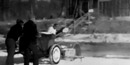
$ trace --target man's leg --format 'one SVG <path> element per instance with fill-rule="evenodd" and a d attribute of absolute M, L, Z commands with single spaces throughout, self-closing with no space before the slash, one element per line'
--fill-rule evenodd
<path fill-rule="evenodd" d="M 6 61 L 6 65 L 14 65 L 14 59 L 15 47 L 15 43 L 16 43 L 13 39 L 10 39 L 6 40 L 7 53 L 8 53 Z"/>
<path fill-rule="evenodd" d="M 29 65 L 30 55 L 31 57 L 29 49 L 26 49 L 24 52 L 24 65 Z"/>
<path fill-rule="evenodd" d="M 38 65 L 38 49 L 36 45 L 37 44 L 30 44 L 29 48 L 32 50 L 33 54 L 33 65 Z"/>

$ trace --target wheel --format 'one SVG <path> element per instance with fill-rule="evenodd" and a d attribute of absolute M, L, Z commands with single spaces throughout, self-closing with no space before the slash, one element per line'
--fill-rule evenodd
<path fill-rule="evenodd" d="M 76 53 L 75 55 L 77 56 L 81 56 L 81 49 L 79 44 L 75 44 L 73 48 L 75 49 Z"/>
<path fill-rule="evenodd" d="M 58 64 L 60 62 L 61 56 L 61 49 L 59 45 L 55 44 L 50 48 L 50 55 L 49 53 L 50 57 L 49 55 L 50 61 L 53 65 L 54 64 Z"/>

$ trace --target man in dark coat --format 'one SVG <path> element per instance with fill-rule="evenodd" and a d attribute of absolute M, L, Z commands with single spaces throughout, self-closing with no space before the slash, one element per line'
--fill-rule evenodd
<path fill-rule="evenodd" d="M 31 20 L 28 20 L 24 25 L 23 30 L 23 34 L 21 38 L 20 39 L 20 48 L 23 52 L 24 50 L 24 65 L 29 65 L 30 58 L 31 54 L 33 58 L 33 65 L 38 65 L 38 57 L 37 52 L 38 54 L 37 41 L 37 37 L 38 33 L 36 24 Z M 32 55 L 31 53 L 32 51 Z"/>
<path fill-rule="evenodd" d="M 14 65 L 14 60 L 13 56 L 14 58 L 15 48 L 16 42 L 21 35 L 22 33 L 22 24 L 25 22 L 21 21 L 23 20 L 17 19 L 16 24 L 13 26 L 11 28 L 7 35 L 7 37 L 5 41 L 5 43 L 7 50 L 8 55 L 6 61 L 6 65 Z"/>

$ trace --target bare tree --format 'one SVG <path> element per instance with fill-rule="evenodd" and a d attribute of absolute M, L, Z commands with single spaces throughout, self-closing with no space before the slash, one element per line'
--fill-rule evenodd
<path fill-rule="evenodd" d="M 2 18 L 2 20 L 6 20 L 7 18 L 7 16 L 9 8 L 9 0 L 1 0 L 1 4 L 0 2 L 1 6 Z"/>

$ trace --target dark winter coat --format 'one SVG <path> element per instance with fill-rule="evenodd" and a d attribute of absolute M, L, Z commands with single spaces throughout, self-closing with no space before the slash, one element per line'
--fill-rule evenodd
<path fill-rule="evenodd" d="M 12 26 L 10 30 L 7 35 L 7 38 L 11 38 L 15 40 L 16 42 L 21 35 L 22 33 L 22 26 L 19 24 L 15 24 L 17 25 Z"/>

